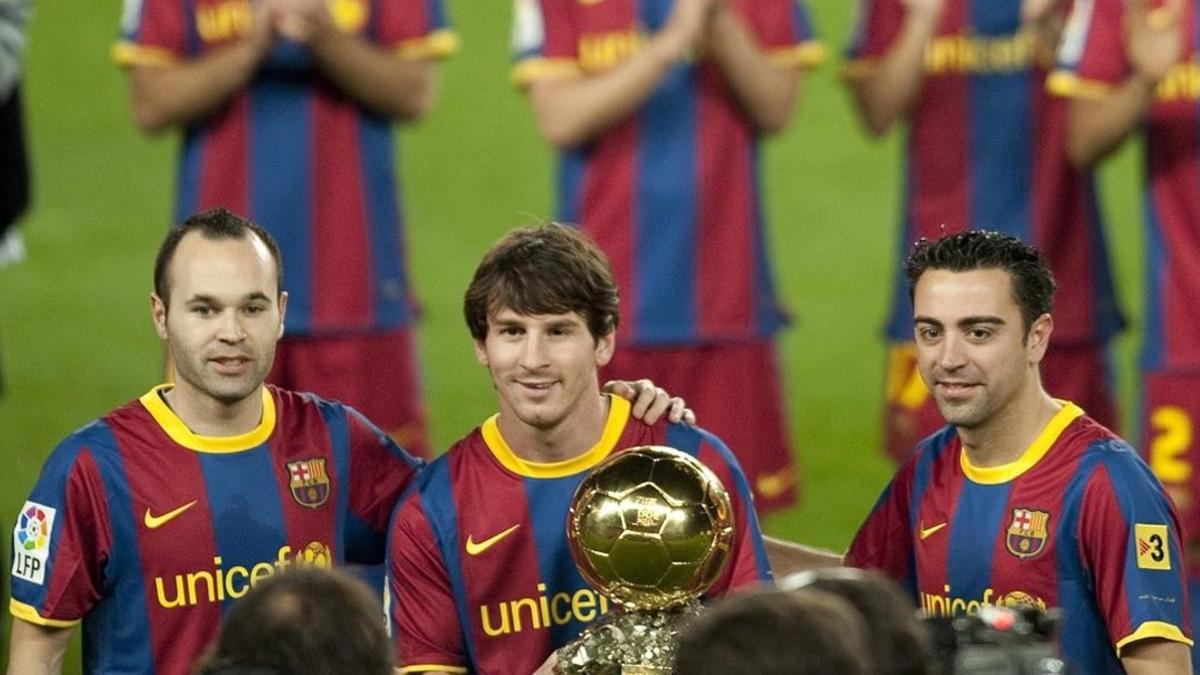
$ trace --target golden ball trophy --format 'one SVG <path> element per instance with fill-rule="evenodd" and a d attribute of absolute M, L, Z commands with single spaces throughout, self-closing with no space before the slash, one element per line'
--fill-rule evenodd
<path fill-rule="evenodd" d="M 721 575 L 733 543 L 733 516 L 728 494 L 714 473 L 690 455 L 665 446 L 642 446 L 614 454 L 595 468 L 576 489 L 568 515 L 567 532 L 572 558 L 587 583 L 612 601 L 617 609 L 557 652 L 556 672 L 566 675 L 652 675 L 672 672 L 679 621 L 699 611 L 699 599 Z"/>

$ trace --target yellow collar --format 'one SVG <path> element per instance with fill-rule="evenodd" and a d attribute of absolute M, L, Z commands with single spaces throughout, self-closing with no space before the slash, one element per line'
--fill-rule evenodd
<path fill-rule="evenodd" d="M 247 450 L 261 445 L 273 432 L 276 419 L 276 413 L 273 398 L 265 387 L 260 387 L 263 401 L 262 419 L 256 428 L 240 435 L 219 437 L 198 435 L 192 432 L 165 402 L 161 394 L 173 386 L 170 384 L 163 384 L 153 388 L 138 399 L 167 435 L 178 444 L 192 450 L 207 453 L 232 453 Z"/>
<path fill-rule="evenodd" d="M 484 441 L 498 461 L 506 468 L 516 474 L 527 477 L 547 479 L 569 476 L 588 470 L 611 454 L 625 427 L 630 415 L 630 402 L 618 396 L 609 396 L 610 405 L 608 417 L 600 439 L 595 445 L 581 455 L 560 462 L 542 463 L 529 461 L 517 456 L 501 435 L 498 425 L 499 414 L 494 415 L 484 422 L 481 429 Z"/>
<path fill-rule="evenodd" d="M 965 475 L 974 482 L 982 484 L 1000 484 L 1013 480 L 1037 464 L 1047 453 L 1066 427 L 1077 418 L 1083 415 L 1083 411 L 1073 403 L 1066 401 L 1057 401 L 1063 406 L 1049 421 L 1034 441 L 1022 454 L 1018 459 L 1010 463 L 993 467 L 977 467 L 971 464 L 965 450 L 960 450 L 960 464 Z"/>

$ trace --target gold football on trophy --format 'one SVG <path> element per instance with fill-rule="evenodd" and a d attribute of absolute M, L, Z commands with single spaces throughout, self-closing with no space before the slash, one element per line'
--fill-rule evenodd
<path fill-rule="evenodd" d="M 587 582 L 625 610 L 665 609 L 701 596 L 718 579 L 727 561 L 733 539 L 733 517 L 729 496 L 714 473 L 691 456 L 665 446 L 643 446 L 616 453 L 596 467 L 577 488 L 568 514 L 567 533 L 574 562 Z"/>

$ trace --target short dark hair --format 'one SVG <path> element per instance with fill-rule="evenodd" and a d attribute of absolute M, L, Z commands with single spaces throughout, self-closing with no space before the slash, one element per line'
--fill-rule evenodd
<path fill-rule="evenodd" d="M 992 231 L 966 231 L 940 237 L 934 240 L 923 238 L 916 243 L 914 249 L 907 258 L 904 267 L 909 286 L 910 301 L 914 298 L 917 281 L 927 270 L 936 269 L 960 272 L 982 269 L 1000 269 L 1010 274 L 1013 298 L 1020 309 L 1026 334 L 1037 317 L 1051 312 L 1056 284 L 1045 258 L 1041 251 L 1017 238 Z"/>
<path fill-rule="evenodd" d="M 223 208 L 219 207 L 192 216 L 171 228 L 160 246 L 156 256 L 154 270 L 154 285 L 155 293 L 165 305 L 169 305 L 170 282 L 169 275 L 169 267 L 180 242 L 190 232 L 197 231 L 205 238 L 211 240 L 231 240 L 244 239 L 251 235 L 255 236 L 266 246 L 276 266 L 277 291 L 282 292 L 283 269 L 280 251 L 277 243 L 271 235 L 262 227 Z"/>
<path fill-rule="evenodd" d="M 585 318 L 590 333 L 597 339 L 611 333 L 619 325 L 618 290 L 606 258 L 592 241 L 576 229 L 556 223 L 520 228 L 511 232 L 490 248 L 477 268 L 465 295 L 464 313 L 471 335 L 477 340 L 485 340 L 490 316 L 504 307 L 524 315 L 553 314 L 577 312 Z"/>
<path fill-rule="evenodd" d="M 771 589 L 759 589 L 719 600 L 695 620 L 683 626 L 676 654 L 675 671 L 678 675 L 811 675 L 830 673 L 849 675 L 866 675 L 872 671 L 866 656 L 869 646 L 863 621 L 848 602 L 832 594 L 814 592 L 802 595 Z"/>
<path fill-rule="evenodd" d="M 394 663 L 390 641 L 385 631 L 382 605 L 374 599 L 364 583 L 342 572 L 311 565 L 295 565 L 259 583 L 230 609 L 213 649 L 196 668 L 197 675 L 270 672 L 292 675 L 338 675 L 351 672 L 366 675 L 392 675 Z"/>
<path fill-rule="evenodd" d="M 877 675 L 934 675 L 939 671 L 929 633 L 918 618 L 916 606 L 898 585 L 877 573 L 854 568 L 835 567 L 801 572 L 787 577 L 780 581 L 780 588 L 795 593 L 825 592 L 837 595 L 856 609 L 865 622 L 873 667 L 871 672 Z"/>

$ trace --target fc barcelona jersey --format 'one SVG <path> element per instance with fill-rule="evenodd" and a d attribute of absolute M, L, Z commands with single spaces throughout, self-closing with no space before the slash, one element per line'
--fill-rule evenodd
<path fill-rule="evenodd" d="M 927 615 L 950 616 L 976 612 L 981 606 L 1027 604 L 1062 608 L 1061 649 L 1074 670 L 1083 673 L 1121 673 L 1118 650 L 1136 640 L 1154 637 L 1191 644 L 1177 514 L 1162 488 L 1133 448 L 1066 402 L 1033 443 L 1014 463 L 995 467 L 972 466 L 953 427 L 946 428 L 922 442 L 897 473 L 858 532 L 846 556 L 847 564 L 878 569 L 906 585 Z"/>
<path fill-rule="evenodd" d="M 1200 314 L 1194 310 L 1200 303 L 1200 126 L 1200 26 L 1200 15 L 1194 1 L 1183 2 L 1182 25 L 1183 47 L 1181 57 L 1156 87 L 1145 121 L 1145 176 L 1144 205 L 1145 227 L 1145 334 L 1143 344 L 1143 366 L 1148 369 L 1200 369 Z M 1096 98 L 1108 95 L 1110 89 L 1130 75 L 1123 15 L 1127 4 L 1118 0 L 1077 0 L 1060 49 L 1060 68 L 1051 78 L 1051 91 L 1071 97 Z"/>
<path fill-rule="evenodd" d="M 591 468 L 613 453 L 639 445 L 667 445 L 692 455 L 714 471 L 730 494 L 734 513 L 735 540 L 726 570 L 709 594 L 768 579 L 769 571 L 747 481 L 730 452 L 718 439 L 697 428 L 663 422 L 650 426 L 630 418 L 630 402 L 618 397 L 609 397 L 611 408 L 602 438 L 591 450 L 574 459 L 554 464 L 533 464 L 518 457 L 501 436 L 494 416 L 423 471 L 416 488 L 403 499 L 394 516 L 388 554 L 391 625 L 402 672 L 440 671 L 491 674 L 533 672 L 553 650 L 565 644 L 609 609 L 608 599 L 589 588 L 572 562 L 564 532 L 568 508 L 575 489 Z"/>
<path fill-rule="evenodd" d="M 1043 249 L 1058 283 L 1055 311 L 1055 339 L 1058 344 L 1082 344 L 1104 341 L 1123 327 L 1113 287 L 1100 214 L 1091 174 L 1072 169 L 1065 152 L 1067 106 L 1045 90 L 1046 69 L 1037 62 L 1033 37 L 1020 29 L 1021 0 L 948 0 L 933 38 L 924 50 L 924 80 L 910 111 L 904 162 L 904 198 L 898 247 L 902 258 L 917 240 L 971 229 L 1000 231 Z M 856 25 L 848 53 L 847 76 L 852 79 L 867 76 L 895 42 L 903 26 L 906 11 L 901 0 L 859 0 Z M 887 331 L 890 340 L 912 341 L 911 308 L 902 269 L 898 268 Z"/>
<path fill-rule="evenodd" d="M 640 345 L 687 344 L 761 338 L 775 333 L 787 320 L 777 297 L 767 255 L 760 195 L 758 133 L 737 101 L 718 64 L 700 55 L 693 62 L 676 65 L 634 113 L 559 158 L 557 190 L 559 220 L 583 226 L 609 258 L 621 293 L 621 339 Z M 671 15 L 673 0 L 607 0 L 598 3 L 573 0 L 516 0 L 514 36 L 515 78 L 522 86 L 537 78 L 599 76 L 631 58 Z M 761 48 L 778 63 L 790 66 L 814 65 L 821 57 L 803 3 L 793 0 L 730 0 L 727 5 L 742 18 Z"/>
<path fill-rule="evenodd" d="M 286 328 L 291 335 L 401 328 L 411 321 L 414 301 L 406 271 L 406 257 L 394 164 L 396 155 L 390 119 L 362 108 L 321 75 L 306 49 L 281 39 L 253 79 L 212 114 L 187 126 L 180 154 L 174 217 L 177 223 L 199 211 L 221 205 L 260 224 L 273 234 L 287 263 L 285 282 L 290 295 Z M 251 33 L 256 2 L 252 0 L 126 0 L 122 40 L 112 52 L 121 65 L 165 65 L 204 57 Z M 443 56 L 455 50 L 456 38 L 448 30 L 441 0 L 330 0 L 330 13 L 339 28 L 395 53 L 398 60 Z"/>
<path fill-rule="evenodd" d="M 194 435 L 162 400 L 159 388 L 70 435 L 50 456 L 34 489 L 18 515 L 13 537 L 11 612 L 17 617 L 42 626 L 67 627 L 82 623 L 86 673 L 186 673 L 218 631 L 221 613 L 262 579 L 295 564 L 338 565 L 345 561 L 376 564 L 383 559 L 387 520 L 394 504 L 420 464 L 354 411 L 312 396 L 263 387 L 263 419 L 256 429 L 240 436 L 216 438 Z"/>

